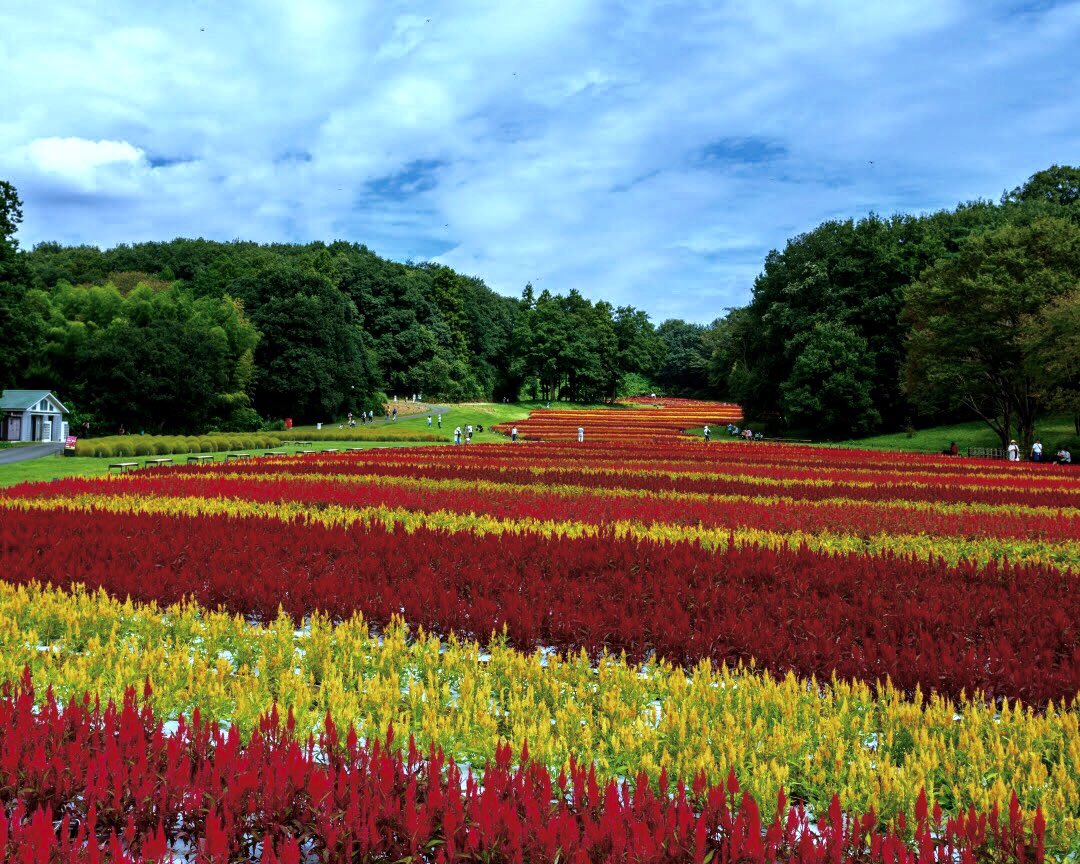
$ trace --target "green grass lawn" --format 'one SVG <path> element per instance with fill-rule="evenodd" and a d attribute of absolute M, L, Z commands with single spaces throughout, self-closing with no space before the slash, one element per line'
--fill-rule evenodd
<path fill-rule="evenodd" d="M 482 433 L 474 433 L 473 443 L 495 443 L 508 441 L 507 436 L 490 432 L 489 427 L 501 422 L 511 422 L 524 419 L 534 407 L 535 403 L 463 403 L 438 405 L 448 410 L 442 416 L 442 426 L 440 430 L 435 414 L 431 412 L 432 424 L 429 430 L 427 423 L 428 413 L 413 415 L 401 415 L 395 422 L 379 418 L 369 427 L 358 426 L 357 428 L 373 428 L 377 430 L 380 426 L 387 426 L 399 430 L 440 435 L 446 443 L 452 441 L 454 426 L 483 425 L 486 430 Z M 315 432 L 316 426 L 301 426 L 294 429 Z M 323 430 L 336 429 L 338 423 L 323 424 Z"/>
<path fill-rule="evenodd" d="M 996 448 L 1001 446 L 1000 438 L 984 422 L 978 421 L 930 428 L 915 431 L 911 437 L 902 432 L 840 442 L 835 445 L 871 449 L 939 453 L 950 446 L 951 442 L 956 441 L 962 455 L 970 447 Z M 1061 440 L 1076 437 L 1072 419 L 1068 416 L 1050 416 L 1037 423 L 1036 434 L 1042 441 L 1046 451 L 1055 450 Z"/>

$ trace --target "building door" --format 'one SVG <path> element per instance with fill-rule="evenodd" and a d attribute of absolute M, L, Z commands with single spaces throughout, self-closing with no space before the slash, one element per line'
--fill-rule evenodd
<path fill-rule="evenodd" d="M 15 441 L 20 441 L 22 437 L 22 419 L 21 415 L 10 415 L 8 418 L 8 440 Z"/>
<path fill-rule="evenodd" d="M 31 415 L 31 440 L 38 441 L 42 440 L 43 428 L 43 418 L 38 415 Z"/>

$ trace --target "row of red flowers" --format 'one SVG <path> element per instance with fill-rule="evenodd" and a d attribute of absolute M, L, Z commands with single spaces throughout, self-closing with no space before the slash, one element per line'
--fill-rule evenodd
<path fill-rule="evenodd" d="M 690 543 L 656 544 L 604 535 L 574 539 L 528 533 L 497 535 L 355 526 L 346 528 L 246 517 L 175 517 L 63 511 L 5 512 L 0 524 L 0 571 L 10 580 L 41 580 L 65 586 L 77 581 L 137 600 L 177 601 L 188 595 L 205 604 L 268 620 L 282 607 L 296 618 L 319 608 L 340 619 L 358 610 L 377 625 L 400 613 L 412 624 L 439 633 L 452 631 L 484 640 L 505 627 L 510 640 L 519 647 L 552 646 L 562 650 L 623 651 L 636 660 L 655 654 L 686 665 L 706 658 L 732 663 L 753 658 L 774 672 L 891 681 L 908 692 L 918 687 L 953 696 L 982 690 L 991 698 L 1021 698 L 1032 704 L 1075 696 L 1080 690 L 1080 593 L 1075 590 L 1075 575 L 1039 565 L 944 563 L 892 556 L 835 556 L 800 550 L 733 547 L 714 553 Z"/>
<path fill-rule="evenodd" d="M 1071 541 L 1080 536 L 1080 515 L 1055 511 L 1035 517 L 1028 513 L 1002 510 L 991 515 L 957 511 L 945 512 L 916 507 L 880 506 L 880 502 L 853 503 L 809 500 L 714 500 L 660 496 L 651 492 L 630 497 L 615 497 L 596 487 L 571 494 L 535 489 L 474 489 L 462 470 L 449 479 L 460 482 L 460 488 L 427 488 L 423 482 L 414 485 L 372 484 L 318 478 L 320 472 L 337 473 L 337 465 L 304 465 L 311 474 L 287 480 L 275 476 L 277 466 L 230 466 L 210 475 L 206 470 L 133 473 L 107 483 L 94 479 L 75 478 L 13 490 L 19 496 L 65 497 L 97 493 L 232 499 L 263 502 L 294 502 L 355 507 L 390 506 L 421 512 L 444 511 L 485 514 L 500 518 L 529 519 L 603 525 L 623 521 L 645 524 L 668 524 L 727 530 L 746 528 L 781 533 L 797 532 L 871 535 L 924 534 L 977 538 Z M 385 466 L 370 465 L 372 475 L 386 476 Z M 429 478 L 420 475 L 410 478 L 423 481 Z"/>
<path fill-rule="evenodd" d="M 921 864 L 933 862 L 1043 862 L 1044 819 L 1037 811 L 1030 836 L 1014 795 L 1009 815 L 967 813 L 943 822 L 939 809 L 930 814 L 921 795 L 912 825 L 881 826 L 873 813 L 844 815 L 835 796 L 829 811 L 814 821 L 800 806 L 788 807 L 782 792 L 773 823 L 762 824 L 757 802 L 741 792 L 733 774 L 724 785 L 708 786 L 703 778 L 670 790 L 663 777 L 656 792 L 645 779 L 600 787 L 591 768 L 575 764 L 553 782 L 549 771 L 522 752 L 516 768 L 509 747 L 501 748 L 495 763 L 485 767 L 482 783 L 435 750 L 423 758 L 410 741 L 405 752 L 392 748 L 392 729 L 384 742 L 360 743 L 351 727 L 342 741 L 329 718 L 319 739 L 297 740 L 290 716 L 283 724 L 274 709 L 245 745 L 235 728 L 226 732 L 196 715 L 167 734 L 160 720 L 129 691 L 121 706 L 72 700 L 62 709 L 50 693 L 38 704 L 27 672 L 19 688 L 4 687 L 0 708 L 0 860 L 30 864 L 78 864 L 191 860 L 208 864 L 384 861 L 587 862 L 765 862 Z"/>

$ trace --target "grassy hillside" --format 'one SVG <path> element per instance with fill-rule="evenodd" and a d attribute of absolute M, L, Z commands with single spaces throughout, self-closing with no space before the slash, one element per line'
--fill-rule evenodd
<path fill-rule="evenodd" d="M 918 452 L 940 452 L 949 447 L 951 442 L 956 441 L 963 455 L 968 447 L 1001 447 L 1000 441 L 996 434 L 982 421 L 918 429 L 909 437 L 907 433 L 896 433 L 840 442 L 838 446 L 848 446 L 870 449 Z M 1060 441 L 1076 437 L 1071 416 L 1049 416 L 1037 425 L 1036 434 L 1042 441 L 1046 450 L 1055 450 Z"/>

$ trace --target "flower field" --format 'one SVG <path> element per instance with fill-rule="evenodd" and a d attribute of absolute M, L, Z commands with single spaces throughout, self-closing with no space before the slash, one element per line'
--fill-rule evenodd
<path fill-rule="evenodd" d="M 1080 478 L 1067 467 L 689 439 L 681 431 L 738 420 L 737 408 L 719 403 L 646 400 L 607 411 L 541 411 L 516 425 L 526 442 L 275 457 L 11 487 L 0 499 L 0 781 L 0 851 L 13 861 L 830 861 L 1038 861 L 1080 853 Z"/>

